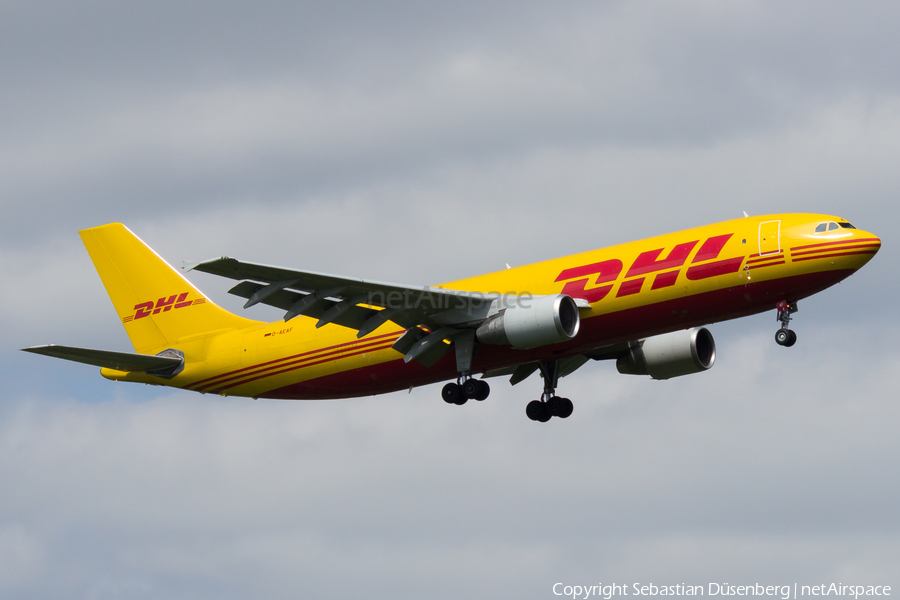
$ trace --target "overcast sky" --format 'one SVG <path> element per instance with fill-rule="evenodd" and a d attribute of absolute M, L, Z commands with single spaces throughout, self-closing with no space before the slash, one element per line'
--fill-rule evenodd
<path fill-rule="evenodd" d="M 900 585 L 898 334 L 895 228 L 900 220 L 900 7 L 894 2 L 406 2 L 52 2 L 11 0 L 0 4 L 0 317 L 2 396 L 0 411 L 0 598 L 553 598 L 553 583 L 821 584 Z M 561 382 L 560 392 L 575 402 L 574 416 L 542 425 L 526 420 L 524 406 L 541 393 L 537 377 L 515 387 L 495 378 L 490 400 L 458 407 L 441 402 L 437 385 L 375 398 L 314 402 L 225 399 L 103 380 L 96 369 L 18 352 L 43 342 L 132 351 L 76 231 L 121 220 L 174 265 L 224 255 L 290 267 L 425 285 L 740 216 L 742 211 L 835 213 L 882 237 L 885 246 L 865 270 L 799 305 L 796 347 L 777 347 L 775 312 L 712 326 L 719 354 L 713 371 L 665 382 L 619 375 L 610 363 L 591 363 Z M 221 305 L 263 320 L 281 316 L 263 306 L 245 312 L 213 275 L 190 274 L 192 281 Z"/>

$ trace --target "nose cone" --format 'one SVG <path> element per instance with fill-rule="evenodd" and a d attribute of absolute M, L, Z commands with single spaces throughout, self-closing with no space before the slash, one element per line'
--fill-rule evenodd
<path fill-rule="evenodd" d="M 877 236 L 869 232 L 863 231 L 858 231 L 854 241 L 862 247 L 870 250 L 870 254 L 873 255 L 879 251 L 881 247 L 881 239 Z"/>
<path fill-rule="evenodd" d="M 848 240 L 848 251 L 858 259 L 860 267 L 867 263 L 881 248 L 881 239 L 877 236 L 867 231 L 856 230 L 850 240 Z"/>

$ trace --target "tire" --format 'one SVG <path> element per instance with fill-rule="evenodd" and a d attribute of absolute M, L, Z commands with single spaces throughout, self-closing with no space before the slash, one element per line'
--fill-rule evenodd
<path fill-rule="evenodd" d="M 530 420 L 541 422 L 545 422 L 549 420 L 551 415 L 548 412 L 546 404 L 538 400 L 535 400 L 528 403 L 526 407 L 526 414 Z"/>
<path fill-rule="evenodd" d="M 478 387 L 474 399 L 477 401 L 483 401 L 489 396 L 490 392 L 490 386 L 486 381 L 482 380 L 477 380 Z"/>
<path fill-rule="evenodd" d="M 564 419 L 569 417 L 572 413 L 574 409 L 573 403 L 570 399 L 566 398 L 559 398 L 558 406 L 556 416 Z"/>
<path fill-rule="evenodd" d="M 546 405 L 547 410 L 551 416 L 558 416 L 560 405 L 561 398 L 553 396 L 547 400 Z"/>
<path fill-rule="evenodd" d="M 788 330 L 789 335 L 788 339 L 784 345 L 787 347 L 791 347 L 795 344 L 797 340 L 797 336 L 796 332 L 792 330 Z"/>
<path fill-rule="evenodd" d="M 789 346 L 790 334 L 792 333 L 789 329 L 782 328 L 777 330 L 775 336 L 775 340 L 778 345 L 785 346 Z"/>
<path fill-rule="evenodd" d="M 465 403 L 467 399 L 459 385 L 451 382 L 446 384 L 442 389 L 442 399 L 449 404 L 455 404 L 460 405 Z"/>
<path fill-rule="evenodd" d="M 472 399 L 477 396 L 478 388 L 478 380 L 472 379 L 468 379 L 462 385 L 462 391 L 467 399 Z"/>

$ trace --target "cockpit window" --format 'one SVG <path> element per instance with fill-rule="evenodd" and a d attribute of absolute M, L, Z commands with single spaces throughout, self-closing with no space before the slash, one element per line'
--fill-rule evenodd
<path fill-rule="evenodd" d="M 815 231 L 817 233 L 822 233 L 828 231 L 835 231 L 841 228 L 850 229 L 856 229 L 853 225 L 847 222 L 835 223 L 837 222 L 828 222 L 826 223 L 821 223 L 816 226 Z"/>

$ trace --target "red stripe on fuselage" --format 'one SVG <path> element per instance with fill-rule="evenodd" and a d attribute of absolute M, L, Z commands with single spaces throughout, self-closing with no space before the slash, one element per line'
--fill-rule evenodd
<path fill-rule="evenodd" d="M 357 347 L 364 344 L 368 347 L 374 342 L 378 342 L 386 338 L 398 338 L 404 331 L 397 331 L 369 338 L 338 344 L 280 358 L 230 371 L 189 384 L 184 388 L 201 391 L 220 384 L 226 381 L 254 373 L 283 366 L 288 361 L 292 361 L 296 359 L 315 358 L 311 355 L 338 354 L 351 347 Z"/>
<path fill-rule="evenodd" d="M 784 260 L 784 256 L 782 252 L 779 252 L 778 254 L 762 256 L 758 255 L 753 255 L 749 257 L 746 264 L 749 265 L 753 265 L 758 263 L 767 262 L 778 259 L 779 260 Z"/>
<path fill-rule="evenodd" d="M 780 258 L 779 260 L 772 262 L 758 263 L 752 265 L 752 269 L 756 269 L 786 264 L 784 258 Z"/>
<path fill-rule="evenodd" d="M 848 239 L 822 243 L 800 246 L 791 248 L 791 251 L 802 250 L 810 248 L 844 244 L 871 242 L 877 242 L 880 246 L 881 238 L 861 238 L 859 239 Z"/>
<path fill-rule="evenodd" d="M 217 393 L 269 377 L 325 363 L 336 361 L 341 359 L 358 355 L 387 349 L 392 346 L 393 341 L 377 343 L 365 348 L 360 349 L 355 352 L 347 352 L 325 356 L 318 356 L 300 361 L 279 366 L 279 370 L 269 371 L 257 374 L 249 374 L 243 379 L 216 388 L 210 393 Z"/>
<path fill-rule="evenodd" d="M 829 254 L 819 254 L 812 256 L 808 256 L 800 258 L 792 258 L 792 262 L 798 262 L 821 259 L 828 258 L 848 256 L 870 254 L 874 255 L 877 251 L 877 249 L 873 249 L 871 250 L 864 250 L 849 252 L 844 252 Z"/>
<path fill-rule="evenodd" d="M 838 246 L 831 246 L 814 250 L 809 250 L 801 252 L 792 252 L 792 257 L 818 254 L 843 250 L 876 249 L 880 248 L 880 244 L 873 244 L 853 244 Z"/>
<path fill-rule="evenodd" d="M 217 390 L 226 389 L 252 381 L 273 375 L 284 371 L 284 367 L 290 367 L 285 370 L 292 370 L 319 363 L 338 359 L 351 354 L 345 348 L 324 353 L 318 352 L 303 353 L 303 358 L 288 361 L 280 361 L 276 364 L 263 368 L 250 370 L 234 376 L 209 383 L 195 390 L 205 392 L 213 388 Z M 366 344 L 356 345 L 351 349 L 366 352 L 385 343 L 385 340 L 379 340 Z M 394 340 L 390 338 L 387 342 L 389 348 L 393 344 Z M 320 361 L 315 363 L 309 361 Z"/>

